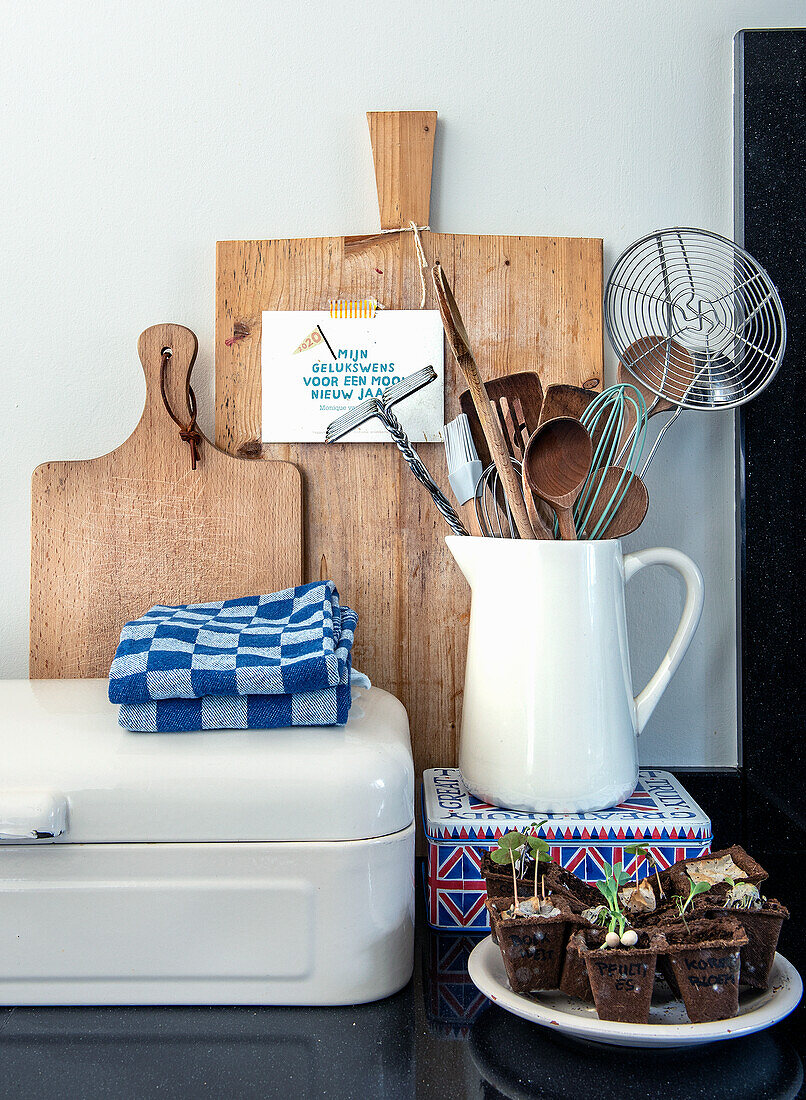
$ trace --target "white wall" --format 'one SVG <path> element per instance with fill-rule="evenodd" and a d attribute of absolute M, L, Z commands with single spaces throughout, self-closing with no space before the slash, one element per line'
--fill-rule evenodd
<path fill-rule="evenodd" d="M 803 25 L 802 0 L 606 0 L 494 0 L 309 3 L 216 0 L 5 3 L 0 58 L 0 131 L 3 331 L 0 370 L 6 406 L 5 470 L 0 489 L 4 566 L 0 597 L 0 676 L 27 674 L 29 477 L 41 460 L 99 455 L 122 441 L 139 418 L 144 389 L 134 344 L 141 329 L 161 320 L 179 320 L 197 331 L 202 350 L 194 383 L 210 419 L 214 241 L 229 238 L 305 236 L 366 231 L 378 223 L 365 109 L 436 108 L 439 114 L 431 224 L 444 231 L 603 236 L 608 265 L 625 245 L 651 228 L 681 223 L 732 234 L 732 37 L 742 26 Z M 664 543 L 685 549 L 702 565 L 708 589 L 705 618 L 694 645 L 643 738 L 643 759 L 656 764 L 731 764 L 736 760 L 733 428 L 731 414 L 687 415 L 669 438 L 649 477 L 652 513 L 632 545 Z M 657 571 L 632 583 L 634 677 L 639 687 L 666 646 L 681 602 L 676 580 Z"/>

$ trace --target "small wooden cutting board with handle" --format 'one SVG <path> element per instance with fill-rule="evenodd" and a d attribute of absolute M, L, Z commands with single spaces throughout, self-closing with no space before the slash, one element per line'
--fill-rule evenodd
<path fill-rule="evenodd" d="M 32 678 L 106 677 L 123 625 L 156 603 L 177 604 L 208 601 L 277 590 L 302 583 L 302 489 L 299 468 L 286 461 L 255 462 L 223 454 L 201 435 L 196 470 L 192 469 L 191 450 L 163 404 L 160 383 L 163 348 L 172 349 L 166 368 L 166 397 L 180 420 L 189 421 L 185 381 L 197 350 L 196 335 L 180 325 L 165 324 L 146 329 L 137 343 L 148 387 L 143 415 L 133 434 L 117 449 L 99 459 L 48 462 L 35 469 L 32 482 L 32 544 L 30 634 L 30 674 Z"/>

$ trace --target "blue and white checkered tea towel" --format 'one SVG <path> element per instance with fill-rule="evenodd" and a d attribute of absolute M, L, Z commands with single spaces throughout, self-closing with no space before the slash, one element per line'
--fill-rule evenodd
<path fill-rule="evenodd" d="M 170 699 L 147 703 L 125 704 L 120 707 L 119 724 L 134 732 L 188 732 L 225 729 L 276 729 L 297 726 L 338 726 L 347 724 L 351 703 L 351 687 L 369 687 L 371 682 L 361 673 L 350 670 L 348 661 L 346 682 L 333 688 L 295 694 L 232 696 L 207 696 L 197 699 Z"/>
<path fill-rule="evenodd" d="M 323 581 L 265 595 L 177 607 L 156 605 L 141 618 L 125 625 L 110 672 L 109 698 L 113 703 L 144 704 L 165 700 L 185 700 L 213 696 L 298 696 L 344 688 L 349 703 L 350 657 L 358 616 L 351 609 L 341 606 L 333 581 Z"/>

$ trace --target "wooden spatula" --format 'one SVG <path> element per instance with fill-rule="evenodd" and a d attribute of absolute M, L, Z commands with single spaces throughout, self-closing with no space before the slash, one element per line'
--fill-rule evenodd
<path fill-rule="evenodd" d="M 534 539 L 534 535 L 523 498 L 520 483 L 512 466 L 496 411 L 491 404 L 488 395 L 469 345 L 469 339 L 458 307 L 441 265 L 437 261 L 432 268 L 432 278 L 443 325 L 449 346 L 468 385 L 491 454 L 496 466 L 519 536 L 525 539 Z"/>
<path fill-rule="evenodd" d="M 645 403 L 648 418 L 661 413 L 674 413 L 679 408 L 672 401 L 657 395 L 645 385 L 643 381 L 634 375 L 628 365 L 623 361 L 619 363 L 618 374 L 619 383 L 630 384 L 640 391 Z M 670 348 L 671 358 L 675 365 L 675 372 L 672 388 L 673 395 L 683 398 L 695 375 L 694 362 L 688 351 L 675 341 L 671 341 Z M 640 362 L 643 355 L 654 351 L 661 342 L 661 338 L 653 336 L 641 339 L 633 343 L 626 351 L 624 357 L 629 363 Z M 622 440 L 626 442 L 635 426 L 632 406 L 628 404 L 625 408 L 625 426 Z"/>
<path fill-rule="evenodd" d="M 488 380 L 485 384 L 487 394 L 492 404 L 501 412 L 502 401 L 506 402 L 513 415 L 515 427 L 522 438 L 521 453 L 528 438 L 538 426 L 543 399 L 543 389 L 538 374 L 533 371 L 523 371 Z M 464 390 L 459 397 L 461 411 L 467 414 L 473 439 L 480 459 L 485 469 L 491 462 L 489 449 L 469 390 Z M 518 454 L 513 451 L 512 456 L 518 458 Z"/>

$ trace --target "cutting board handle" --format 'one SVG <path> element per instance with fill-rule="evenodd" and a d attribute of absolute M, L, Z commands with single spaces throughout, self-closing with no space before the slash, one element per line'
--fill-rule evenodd
<path fill-rule="evenodd" d="M 437 111 L 387 111 L 367 113 L 373 156 L 382 229 L 394 229 L 407 226 L 411 220 L 421 227 L 429 223 L 430 200 L 434 143 L 437 115 Z"/>
<path fill-rule="evenodd" d="M 192 330 L 177 324 L 165 323 L 149 327 L 139 336 L 137 348 L 146 380 L 146 400 L 141 426 L 158 425 L 166 431 L 177 431 L 162 401 L 160 380 L 163 349 L 170 348 L 172 355 L 166 371 L 166 395 L 178 418 L 184 422 L 190 420 L 187 404 L 187 386 L 198 349 L 198 340 Z"/>

